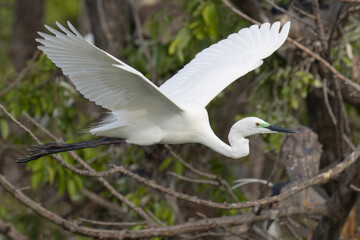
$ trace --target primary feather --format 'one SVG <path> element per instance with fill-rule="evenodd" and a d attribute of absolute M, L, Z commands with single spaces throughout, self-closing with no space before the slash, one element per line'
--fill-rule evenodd
<path fill-rule="evenodd" d="M 286 22 L 279 34 L 280 22 L 276 22 L 270 27 L 269 23 L 262 24 L 261 27 L 254 25 L 249 28 L 245 28 L 236 33 L 229 35 L 227 39 L 222 40 L 197 54 L 193 60 L 189 63 L 175 75 L 160 86 L 160 90 L 176 103 L 181 103 L 181 102 L 198 104 L 205 107 L 208 103 L 226 87 L 238 78 L 255 69 L 261 65 L 263 59 L 269 56 L 281 46 L 286 39 L 289 32 L 290 22 Z"/>

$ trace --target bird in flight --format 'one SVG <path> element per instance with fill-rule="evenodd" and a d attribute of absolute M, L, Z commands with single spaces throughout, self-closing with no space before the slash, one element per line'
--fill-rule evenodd
<path fill-rule="evenodd" d="M 225 156 L 236 159 L 249 154 L 249 141 L 245 137 L 260 133 L 272 133 L 276 132 L 295 133 L 290 129 L 274 126 L 256 117 L 250 117 L 239 120 L 231 128 L 228 138 L 230 145 L 225 143 L 217 137 L 210 127 L 206 105 L 226 87 L 238 78 L 255 69 L 263 63 L 263 59 L 269 56 L 281 46 L 287 38 L 290 27 L 290 22 L 285 23 L 280 32 L 280 22 L 271 23 L 265 23 L 260 26 L 254 25 L 248 28 L 244 28 L 198 53 L 192 61 L 186 65 L 176 74 L 159 87 L 154 84 L 140 72 L 90 43 L 68 22 L 69 29 L 56 22 L 61 32 L 45 25 L 53 35 L 39 32 L 40 38 L 35 40 L 42 44 L 39 48 L 71 79 L 77 90 L 90 100 L 112 112 L 94 128 L 89 131 L 93 134 L 100 136 L 122 138 L 128 143 L 140 145 L 165 144 L 200 143 Z"/>

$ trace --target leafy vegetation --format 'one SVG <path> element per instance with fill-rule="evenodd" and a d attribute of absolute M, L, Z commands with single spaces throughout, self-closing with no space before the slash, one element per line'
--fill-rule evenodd
<path fill-rule="evenodd" d="M 0 96 L 0 101 L 14 117 L 24 122 L 45 142 L 52 141 L 40 129 L 33 126 L 24 117 L 23 112 L 27 113 L 45 128 L 55 135 L 69 142 L 78 142 L 94 139 L 90 134 L 78 131 L 88 128 L 102 114 L 89 114 L 88 108 L 93 109 L 94 105 L 90 103 L 77 92 L 71 83 L 44 54 L 41 54 L 34 65 L 22 80 L 9 92 Z M 182 8 L 183 13 L 182 26 L 174 32 L 168 27 L 175 20 L 164 10 L 153 15 L 143 26 L 151 35 L 143 41 L 145 46 L 149 48 L 152 64 L 155 68 L 157 77 L 154 81 L 161 83 L 190 61 L 198 52 L 248 24 L 233 13 L 220 1 L 187 0 L 183 2 Z M 247 103 L 251 110 L 237 115 L 234 121 L 248 115 L 254 115 L 272 122 L 288 126 L 300 123 L 307 125 L 309 121 L 307 114 L 302 114 L 306 107 L 305 101 L 311 91 L 323 87 L 322 80 L 303 66 L 289 66 L 281 56 L 274 55 L 254 74 L 250 75 L 256 79 Z M 192 194 L 200 195 L 217 202 L 233 202 L 223 186 L 195 185 L 169 177 L 167 171 L 186 176 L 187 170 L 184 165 L 173 157 L 160 151 L 157 157 L 153 157 L 154 163 L 146 163 L 153 148 L 130 146 L 114 149 L 103 155 L 107 148 L 85 149 L 77 151 L 79 156 L 88 161 L 91 167 L 98 171 L 106 170 L 109 163 L 120 163 L 128 169 L 134 169 L 146 177 Z M 98 195 L 118 204 L 108 191 L 102 187 L 95 178 L 84 177 L 62 167 L 52 157 L 45 157 L 40 160 L 28 163 L 26 168 L 30 173 L 31 188 L 36 193 L 49 192 L 44 196 L 32 196 L 42 202 L 54 192 L 59 198 L 63 197 L 70 205 L 83 204 L 86 200 L 81 190 L 85 188 L 94 189 Z M 162 195 L 117 174 L 112 180 L 116 189 L 135 205 L 153 213 L 156 218 L 166 225 L 176 224 L 176 210 Z M 0 218 L 13 223 L 19 231 L 28 233 L 29 238 L 35 239 L 44 234 L 38 227 L 46 221 L 28 212 L 7 194 L 1 194 Z M 352 67 L 356 53 L 360 52 L 358 20 L 350 17 L 341 44 L 333 47 L 334 65 L 339 72 L 350 78 L 354 78 L 354 72 L 348 72 Z M 14 1 L 9 1 L 9 7 L 0 9 L 0 92 L 12 83 L 18 74 L 12 67 L 7 49 L 11 40 L 11 29 L 14 19 L 13 10 Z M 234 163 L 227 164 L 217 155 L 194 156 L 194 151 L 178 147 L 178 152 L 185 159 L 197 159 L 204 169 L 208 169 L 230 183 L 237 178 L 237 172 L 232 169 Z M 76 22 L 81 6 L 80 1 L 51 1 L 46 1 L 45 22 L 52 26 L 56 20 L 62 22 L 69 20 Z M 140 43 L 131 39 L 119 53 L 120 58 L 149 77 L 152 71 Z M 16 128 L 4 114 L 0 114 L 0 133 L 1 143 L 15 145 L 21 149 L 33 143 L 32 138 L 26 133 L 13 130 Z M 269 135 L 262 138 L 267 144 L 267 151 L 278 152 L 282 142 L 282 135 Z M 64 239 L 64 233 L 49 223 L 48 228 L 50 239 Z M 226 101 L 225 95 L 220 95 L 210 107 L 210 115 L 216 115 L 218 107 Z M 97 207 L 92 214 L 100 219 L 116 219 L 115 213 L 105 213 Z M 216 210 L 215 215 L 236 215 L 240 210 Z M 346 109 L 351 116 L 358 117 L 359 109 L 347 104 Z M 77 163 L 67 152 L 62 157 L 69 165 Z M 247 200 L 243 192 L 236 190 L 235 195 L 239 201 Z M 359 142 L 360 136 L 359 132 L 353 132 L 354 142 Z M 58 211 L 64 210 L 66 203 L 53 208 Z M 126 209 L 126 204 L 122 203 L 121 208 Z M 140 225 L 132 229 L 141 229 Z M 78 239 L 87 239 L 79 236 Z"/>

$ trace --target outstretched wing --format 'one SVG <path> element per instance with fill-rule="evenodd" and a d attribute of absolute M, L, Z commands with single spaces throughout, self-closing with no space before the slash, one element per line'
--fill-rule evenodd
<path fill-rule="evenodd" d="M 255 69 L 263 63 L 262 59 L 268 57 L 282 45 L 288 36 L 290 26 L 290 22 L 285 23 L 280 33 L 280 22 L 275 22 L 271 27 L 269 23 L 262 24 L 260 28 L 256 25 L 241 30 L 237 33 L 229 35 L 227 39 L 222 40 L 197 54 L 193 60 L 189 63 L 175 75 L 160 86 L 160 90 L 176 103 L 195 103 L 205 107 L 208 103 L 226 87 L 238 78 Z"/>
<path fill-rule="evenodd" d="M 56 36 L 40 32 L 38 33 L 44 38 L 35 40 L 44 45 L 38 47 L 59 67 L 62 69 L 64 74 L 68 75 L 75 85 L 76 89 L 84 95 L 88 99 L 114 112 L 119 112 L 123 113 L 144 110 L 150 114 L 157 114 L 162 111 L 168 113 L 176 113 L 182 110 L 162 93 L 158 88 L 141 73 L 109 54 L 93 45 L 83 38 L 77 30 L 68 21 L 69 30 L 60 24 L 56 23 L 63 33 L 45 25 L 48 30 Z"/>

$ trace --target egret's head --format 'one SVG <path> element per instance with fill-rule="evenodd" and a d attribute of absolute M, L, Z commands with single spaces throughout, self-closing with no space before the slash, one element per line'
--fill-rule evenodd
<path fill-rule="evenodd" d="M 235 135 L 245 137 L 260 133 L 274 133 L 278 132 L 291 133 L 297 133 L 294 130 L 276 126 L 272 125 L 268 123 L 263 120 L 256 117 L 248 117 L 243 119 L 242 119 L 235 123 L 232 128 L 231 131 L 233 131 Z"/>

